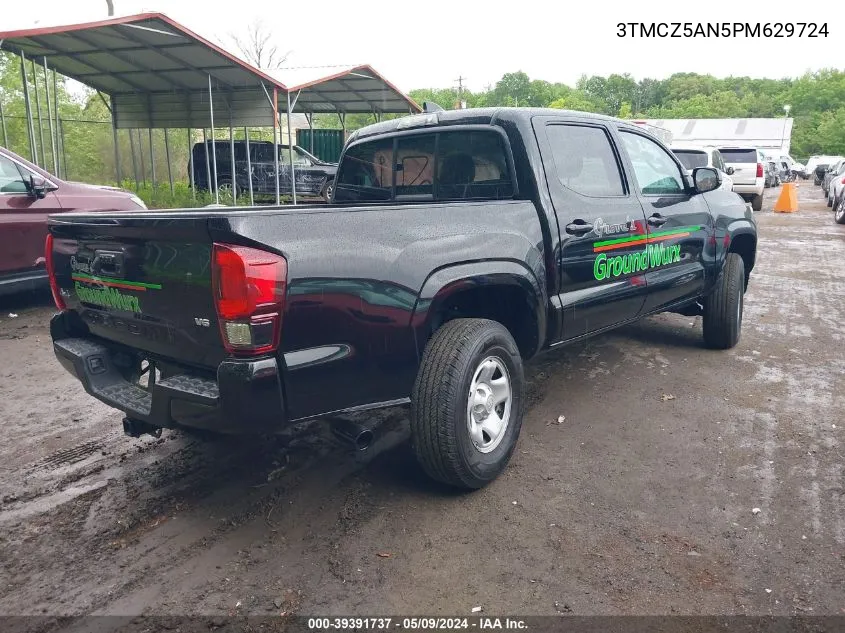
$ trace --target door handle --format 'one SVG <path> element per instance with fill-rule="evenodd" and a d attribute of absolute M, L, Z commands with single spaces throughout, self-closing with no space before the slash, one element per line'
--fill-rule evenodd
<path fill-rule="evenodd" d="M 583 220 L 575 220 L 574 222 L 567 224 L 565 228 L 566 232 L 573 235 L 580 236 L 590 232 L 594 229 L 593 224 L 584 222 Z"/>
<path fill-rule="evenodd" d="M 653 214 L 655 215 L 650 216 L 647 221 L 650 226 L 659 227 L 665 224 L 668 220 L 668 218 L 663 217 L 658 214 Z"/>

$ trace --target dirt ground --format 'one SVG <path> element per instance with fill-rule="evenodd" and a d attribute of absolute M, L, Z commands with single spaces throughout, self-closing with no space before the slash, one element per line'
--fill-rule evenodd
<path fill-rule="evenodd" d="M 770 213 L 778 190 L 767 190 L 766 210 L 758 214 L 761 234 L 758 260 L 748 292 L 742 339 L 734 351 L 716 352 L 703 349 L 700 319 L 666 314 L 539 358 L 529 366 L 531 404 L 515 456 L 506 473 L 486 490 L 459 495 L 429 482 L 415 464 L 407 440 L 406 410 L 384 411 L 385 433 L 364 457 L 353 455 L 313 423 L 279 439 L 209 441 L 167 431 L 160 439 L 123 437 L 120 414 L 88 396 L 54 359 L 48 330 L 49 296 L 17 297 L 0 304 L 0 415 L 6 434 L 0 446 L 0 614 L 393 614 L 468 615 L 479 605 L 488 614 L 845 614 L 845 474 L 843 468 L 845 389 L 845 227 L 836 225 L 818 187 L 804 180 L 799 185 L 800 212 L 792 215 Z"/>

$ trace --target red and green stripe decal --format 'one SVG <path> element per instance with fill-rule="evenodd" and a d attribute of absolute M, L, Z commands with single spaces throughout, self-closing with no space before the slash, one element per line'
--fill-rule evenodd
<path fill-rule="evenodd" d="M 698 226 L 690 226 L 678 227 L 670 230 L 654 232 L 644 235 L 638 234 L 625 237 L 594 242 L 593 247 L 594 252 L 602 252 L 624 248 L 638 245 L 651 243 L 688 236 L 692 233 L 705 228 L 699 224 Z"/>
<path fill-rule="evenodd" d="M 698 225 L 679 227 L 669 230 L 653 232 L 646 235 L 640 234 L 594 242 L 593 251 L 598 254 L 594 262 L 594 279 L 601 281 L 623 276 L 642 273 L 650 269 L 657 268 L 681 261 L 681 244 L 664 246 L 663 241 L 687 236 L 706 227 Z M 614 255 L 605 252 L 643 245 L 641 250 Z"/>
<path fill-rule="evenodd" d="M 137 282 L 119 279 L 97 276 L 76 272 L 74 272 L 71 278 L 75 281 L 90 283 L 94 283 L 111 287 L 137 291 L 145 291 L 149 289 L 157 290 L 161 290 L 161 285 L 152 283 Z"/>

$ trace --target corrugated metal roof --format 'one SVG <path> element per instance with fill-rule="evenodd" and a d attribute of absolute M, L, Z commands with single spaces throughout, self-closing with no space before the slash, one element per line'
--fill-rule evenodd
<path fill-rule="evenodd" d="M 368 64 L 345 67 L 335 67 L 329 76 L 322 75 L 327 68 L 301 68 L 281 69 L 273 72 L 274 77 L 285 84 L 293 95 L 297 95 L 296 109 L 307 112 L 333 112 L 338 111 L 350 113 L 393 113 L 397 112 L 412 113 L 421 111 L 420 107 Z"/>
<path fill-rule="evenodd" d="M 420 107 L 369 66 L 355 66 L 321 77 L 316 72 L 304 79 L 292 73 L 288 83 L 249 64 L 160 13 L 145 13 L 137 15 L 81 24 L 26 29 L 0 33 L 0 47 L 35 60 L 40 65 L 45 59 L 49 67 L 112 97 L 118 127 L 206 127 L 210 126 L 209 77 L 216 125 L 271 126 L 273 109 L 271 101 L 274 91 L 279 95 L 277 109 L 283 112 L 287 107 L 285 93 L 289 88 L 299 94 L 295 110 L 302 112 L 418 112 Z"/>

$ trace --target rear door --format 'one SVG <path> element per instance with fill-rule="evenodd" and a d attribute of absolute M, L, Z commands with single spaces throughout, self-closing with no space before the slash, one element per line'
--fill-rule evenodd
<path fill-rule="evenodd" d="M 753 148 L 732 148 L 727 147 L 719 149 L 726 166 L 735 168 L 731 177 L 735 185 L 748 185 L 753 186 L 756 184 L 758 159 L 757 154 L 757 150 Z"/>
<path fill-rule="evenodd" d="M 619 135 L 636 181 L 633 186 L 638 194 L 646 217 L 647 239 L 641 248 L 648 290 L 643 312 L 659 311 L 697 297 L 703 292 L 707 267 L 705 263 L 705 244 L 708 236 L 713 234 L 712 217 L 703 195 L 693 193 L 687 187 L 682 166 L 672 153 L 648 136 L 629 129 L 621 129 Z"/>
<path fill-rule="evenodd" d="M 4 155 L 0 154 L 0 275 L 31 270 L 43 266 L 44 258 L 44 246 L 47 230 L 47 216 L 62 209 L 54 192 L 48 192 L 42 200 L 29 194 L 25 181 L 29 177 L 29 172 Z"/>
<path fill-rule="evenodd" d="M 619 153 L 605 124 L 592 119 L 545 117 L 535 117 L 534 122 L 552 202 L 560 225 L 561 247 L 558 257 L 563 318 L 562 339 L 569 339 L 607 328 L 636 317 L 643 306 L 646 291 L 644 277 L 636 269 L 631 256 L 645 236 L 645 219 L 638 199 L 631 191 L 623 174 Z"/>

